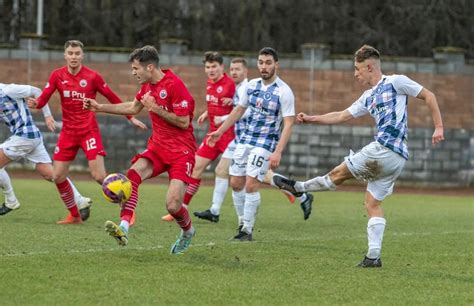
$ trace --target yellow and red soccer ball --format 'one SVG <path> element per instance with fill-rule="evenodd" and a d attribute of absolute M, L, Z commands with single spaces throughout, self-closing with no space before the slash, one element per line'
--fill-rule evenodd
<path fill-rule="evenodd" d="M 127 202 L 131 195 L 132 189 L 132 185 L 130 180 L 124 175 L 120 173 L 112 173 L 107 176 L 104 180 L 102 184 L 102 193 L 105 199 L 109 202 L 119 204 L 123 204 Z"/>

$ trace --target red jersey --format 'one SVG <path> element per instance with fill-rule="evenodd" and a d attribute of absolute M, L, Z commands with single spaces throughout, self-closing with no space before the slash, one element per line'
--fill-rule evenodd
<path fill-rule="evenodd" d="M 99 92 L 111 103 L 116 104 L 121 103 L 120 99 L 107 85 L 99 73 L 83 65 L 78 74 L 72 75 L 66 66 L 53 71 L 42 93 L 38 99 L 38 108 L 42 108 L 49 100 L 55 90 L 59 91 L 61 103 L 63 120 L 63 125 L 62 132 L 67 132 L 75 134 L 83 134 L 92 130 L 98 130 L 98 124 L 96 118 L 95 113 L 83 108 L 83 98 L 96 98 L 96 93 Z"/>
<path fill-rule="evenodd" d="M 171 70 L 163 70 L 165 76 L 156 84 L 147 83 L 142 85 L 135 98 L 140 101 L 145 93 L 149 92 L 155 99 L 158 106 L 179 116 L 190 116 L 190 123 L 187 129 L 182 129 L 169 123 L 153 112 L 149 112 L 150 117 L 152 124 L 152 135 L 149 140 L 152 145 L 158 152 L 162 151 L 169 152 L 176 152 L 187 151 L 194 154 L 196 150 L 196 141 L 194 137 L 192 122 L 195 103 L 193 98 L 184 84 Z"/>
<path fill-rule="evenodd" d="M 228 98 L 233 99 L 235 92 L 235 85 L 232 79 L 230 78 L 224 73 L 222 78 L 215 82 L 209 80 L 207 81 L 206 96 L 207 107 L 208 113 L 208 117 L 210 124 L 209 132 L 213 132 L 219 127 L 215 125 L 214 120 L 214 116 L 223 116 L 229 114 L 233 109 L 233 102 L 229 105 L 223 105 L 223 98 Z M 233 134 L 234 129 L 229 127 L 225 134 L 227 134 L 230 130 Z"/>

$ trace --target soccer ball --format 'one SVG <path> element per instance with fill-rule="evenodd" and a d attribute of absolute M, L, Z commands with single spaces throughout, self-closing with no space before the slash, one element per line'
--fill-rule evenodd
<path fill-rule="evenodd" d="M 132 185 L 130 180 L 124 175 L 120 173 L 114 173 L 107 176 L 104 180 L 102 186 L 102 192 L 105 199 L 109 202 L 113 203 L 122 204 L 127 202 L 131 195 L 132 189 Z"/>

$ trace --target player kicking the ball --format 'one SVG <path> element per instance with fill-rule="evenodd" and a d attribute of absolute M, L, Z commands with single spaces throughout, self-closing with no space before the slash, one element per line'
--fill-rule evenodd
<path fill-rule="evenodd" d="M 377 134 L 374 141 L 364 147 L 355 154 L 351 153 L 342 163 L 324 176 L 319 176 L 304 182 L 297 182 L 275 175 L 273 179 L 278 187 L 294 193 L 334 190 L 346 180 L 354 178 L 368 181 L 367 190 L 365 196 L 365 206 L 368 216 L 367 232 L 368 242 L 368 251 L 365 257 L 357 266 L 365 268 L 382 266 L 381 255 L 382 242 L 386 223 L 381 205 L 383 200 L 392 193 L 395 181 L 401 172 L 408 158 L 407 137 L 407 108 L 408 96 L 415 97 L 424 101 L 430 110 L 435 128 L 432 138 L 432 145 L 436 144 L 444 140 L 442 119 L 435 95 L 430 91 L 414 81 L 403 75 L 382 75 L 379 50 L 365 44 L 355 54 L 354 61 L 355 71 L 354 75 L 359 82 L 372 87 L 363 93 L 361 97 L 345 110 L 337 112 L 311 116 L 300 112 L 297 117 L 297 122 L 302 123 L 329 124 L 338 124 L 364 115 L 369 114 L 376 120 Z"/>
<path fill-rule="evenodd" d="M 191 175 L 195 161 L 196 147 L 192 123 L 194 104 L 194 100 L 182 81 L 170 70 L 162 70 L 159 66 L 159 58 L 157 50 L 152 46 L 145 46 L 135 50 L 130 54 L 129 61 L 131 62 L 132 72 L 136 77 L 141 86 L 133 102 L 113 105 L 99 104 L 94 99 L 84 99 L 84 108 L 92 111 L 124 115 L 132 115 L 137 114 L 144 108 L 148 110 L 152 124 L 152 135 L 149 140 L 147 149 L 133 158 L 131 167 L 127 173 L 127 178 L 132 182 L 132 193 L 128 201 L 121 208 L 121 221 L 119 225 L 111 221 L 105 223 L 106 231 L 121 245 L 127 245 L 128 239 L 129 223 L 138 201 L 138 189 L 142 181 L 156 176 L 166 171 L 170 179 L 166 201 L 166 208 L 181 229 L 181 233 L 171 249 L 171 254 L 181 254 L 187 250 L 195 233 L 188 210 L 182 205 L 183 197 L 186 187 L 192 180 Z"/>

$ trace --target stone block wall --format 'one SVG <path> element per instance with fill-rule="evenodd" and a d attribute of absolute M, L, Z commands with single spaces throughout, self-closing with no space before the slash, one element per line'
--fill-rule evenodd
<path fill-rule="evenodd" d="M 414 128 L 409 130 L 409 142 L 410 157 L 399 179 L 403 183 L 437 186 L 474 186 L 474 130 L 446 129 L 446 141 L 434 148 L 431 144 L 431 137 L 433 130 L 428 128 Z M 284 174 L 300 178 L 307 178 L 326 173 L 341 163 L 351 150 L 356 151 L 373 140 L 374 129 L 366 126 L 347 126 L 343 125 L 329 126 L 317 126 L 299 125 L 294 127 L 292 136 L 283 156 L 278 172 Z M 123 172 L 129 167 L 131 158 L 137 153 L 145 150 L 150 131 L 141 131 L 130 125 L 126 119 L 118 116 L 102 115 L 97 117 L 100 123 L 104 145 L 108 154 L 106 158 L 106 167 L 109 172 Z M 44 141 L 48 152 L 53 153 L 58 134 L 47 131 L 40 114 L 35 114 L 37 124 L 43 132 Z M 87 161 L 81 151 L 70 170 L 87 171 Z M 207 127 L 201 127 L 194 123 L 196 138 L 199 144 L 206 134 Z M 12 163 L 9 167 L 14 168 L 32 168 L 26 161 Z M 3 127 L 0 131 L 0 139 L 6 139 L 10 133 Z M 213 167 L 207 173 L 211 178 Z M 150 127 L 148 119 L 143 119 Z"/>
<path fill-rule="evenodd" d="M 431 146 L 432 120 L 428 108 L 419 100 L 410 97 L 408 106 L 410 131 L 409 136 L 410 158 L 400 178 L 401 181 L 442 185 L 472 186 L 474 181 L 474 109 L 472 89 L 474 82 L 474 64 L 465 62 L 460 66 L 447 67 L 448 63 L 439 59 L 419 59 L 383 60 L 382 65 L 385 74 L 399 73 L 407 75 L 435 93 L 441 110 L 446 131 L 446 141 L 434 150 Z M 373 139 L 373 119 L 367 116 L 339 126 L 295 126 L 291 140 L 283 157 L 280 172 L 303 178 L 327 172 L 342 161 L 351 149 L 358 150 Z M 309 63 L 307 59 L 281 58 L 279 75 L 293 89 L 296 99 L 296 112 L 323 113 L 345 109 L 367 89 L 357 83 L 353 76 L 353 60 L 330 58 L 326 56 L 315 62 L 314 78 L 310 79 Z M 25 50 L 0 49 L 0 82 L 5 83 L 26 83 L 42 88 L 45 84 L 51 71 L 64 65 L 63 52 L 40 50 L 28 54 Z M 136 130 L 123 118 L 103 115 L 98 117 L 101 124 L 105 147 L 108 153 L 106 164 L 109 171 L 123 171 L 127 168 L 131 157 L 145 148 L 149 133 Z M 86 52 L 84 63 L 99 72 L 124 101 L 132 100 L 139 87 L 131 73 L 126 54 Z M 202 55 L 161 54 L 162 68 L 170 68 L 182 78 L 196 101 L 195 119 L 207 108 L 204 101 L 206 80 L 202 63 Z M 53 153 L 57 135 L 45 131 L 40 113 L 34 116 L 44 132 L 44 138 L 49 152 Z M 49 104 L 56 118 L 60 122 L 60 108 L 58 95 L 54 94 Z M 85 170 L 88 163 L 80 153 L 72 169 Z M 255 58 L 247 58 L 250 66 L 249 78 L 256 77 Z M 204 127 L 195 125 L 196 137 L 200 141 L 206 132 Z M 10 135 L 6 128 L 0 128 L 0 138 L 5 139 Z M 138 116 L 145 121 L 149 121 L 145 111 Z M 26 167 L 22 161 L 9 167 Z M 98 94 L 98 100 L 105 103 L 104 98 Z M 224 58 L 227 65 L 231 58 Z"/>

